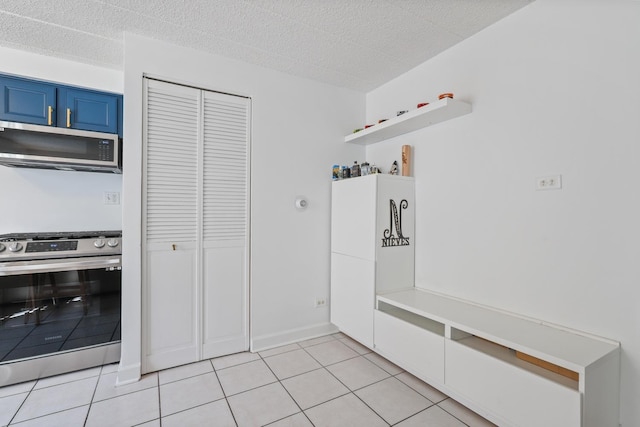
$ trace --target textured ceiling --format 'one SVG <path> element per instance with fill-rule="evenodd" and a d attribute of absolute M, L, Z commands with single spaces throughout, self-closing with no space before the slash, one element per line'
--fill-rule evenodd
<path fill-rule="evenodd" d="M 368 91 L 405 72 L 533 1 L 530 0 L 0 0 L 0 45 L 116 69 L 123 68 L 123 35 L 125 31 L 228 57 L 339 86 Z"/>

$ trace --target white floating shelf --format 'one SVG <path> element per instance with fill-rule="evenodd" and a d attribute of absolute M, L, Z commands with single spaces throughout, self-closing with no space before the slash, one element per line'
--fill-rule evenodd
<path fill-rule="evenodd" d="M 363 145 L 367 145 L 375 143 L 442 122 L 448 120 L 470 113 L 472 110 L 471 104 L 455 99 L 445 98 L 416 109 L 363 130 L 346 136 L 344 142 Z"/>

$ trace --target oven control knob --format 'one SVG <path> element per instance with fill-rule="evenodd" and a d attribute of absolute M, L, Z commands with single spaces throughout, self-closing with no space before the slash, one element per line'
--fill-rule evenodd
<path fill-rule="evenodd" d="M 23 247 L 21 243 L 18 242 L 14 242 L 9 245 L 9 251 L 14 252 L 19 252 Z"/>
<path fill-rule="evenodd" d="M 113 248 L 118 246 L 119 242 L 117 239 L 109 239 L 107 242 L 107 244 L 108 246 Z"/>
<path fill-rule="evenodd" d="M 0 252 L 4 251 L 6 247 L 5 246 L 4 244 L 0 243 Z"/>
<path fill-rule="evenodd" d="M 98 239 L 94 241 L 94 246 L 97 248 L 101 248 L 105 246 L 105 241 L 102 239 Z"/>

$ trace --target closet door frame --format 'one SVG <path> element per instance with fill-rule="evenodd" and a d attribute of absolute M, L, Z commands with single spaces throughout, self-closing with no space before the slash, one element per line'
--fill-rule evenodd
<path fill-rule="evenodd" d="M 250 222 L 251 108 L 250 98 L 226 94 L 221 96 L 243 99 L 246 104 L 246 183 L 244 247 L 242 256 L 241 305 L 242 337 L 236 336 L 234 343 L 221 342 L 205 350 L 205 323 L 208 316 L 205 297 L 205 254 L 212 243 L 204 240 L 204 190 L 205 172 L 204 168 L 205 156 L 205 116 L 204 99 L 206 93 L 220 93 L 204 89 L 191 87 L 145 75 L 143 85 L 144 90 L 143 115 L 142 234 L 142 361 L 142 372 L 146 373 L 225 354 L 248 350 L 250 341 L 250 299 L 249 292 Z M 148 170 L 148 84 L 155 85 L 168 85 L 181 91 L 197 94 L 197 112 L 196 203 L 196 233 L 194 241 L 180 241 L 178 237 L 175 241 L 149 242 L 147 223 L 148 219 L 147 192 Z M 188 337 L 180 348 L 161 349 L 160 354 L 153 354 L 158 349 L 152 347 L 157 341 L 158 331 L 154 330 L 152 322 L 160 316 L 154 311 L 150 280 L 155 279 L 162 281 L 162 277 L 154 276 L 154 272 L 149 270 L 153 263 L 150 254 L 155 251 L 168 262 L 172 259 L 178 259 L 182 269 L 191 268 L 191 292 L 189 308 L 185 302 L 173 312 L 166 312 L 167 319 L 161 318 L 160 322 L 167 322 L 164 326 L 170 328 L 171 322 L 169 318 L 175 315 L 178 322 L 189 323 L 193 326 Z"/>

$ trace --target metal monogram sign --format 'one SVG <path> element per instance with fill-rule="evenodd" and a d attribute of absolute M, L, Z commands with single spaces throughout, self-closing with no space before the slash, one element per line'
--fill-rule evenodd
<path fill-rule="evenodd" d="M 390 199 L 390 226 L 388 229 L 384 230 L 382 242 L 382 247 L 409 246 L 409 237 L 404 237 L 402 230 L 402 211 L 408 208 L 408 201 L 403 199 L 400 203 L 400 210 L 398 211 L 397 205 L 393 199 Z M 394 236 L 394 225 L 396 234 Z"/>

